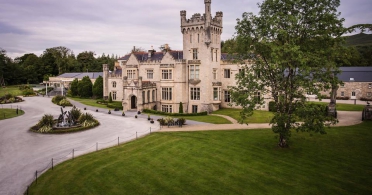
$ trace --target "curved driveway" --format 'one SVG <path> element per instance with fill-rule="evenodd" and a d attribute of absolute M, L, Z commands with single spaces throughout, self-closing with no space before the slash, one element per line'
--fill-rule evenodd
<path fill-rule="evenodd" d="M 51 98 L 45 97 L 27 97 L 24 102 L 13 104 L 19 106 L 25 111 L 24 115 L 17 117 L 0 121 L 0 194 L 23 194 L 29 184 L 34 180 L 36 170 L 42 171 L 45 167 L 51 166 L 51 159 L 54 158 L 54 164 L 72 158 L 72 151 L 74 148 L 74 156 L 80 155 L 84 153 L 95 151 L 97 142 L 99 149 L 117 145 L 119 136 L 119 142 L 125 142 L 136 138 L 136 133 L 138 137 L 148 134 L 152 131 L 159 131 L 159 125 L 151 124 L 147 121 L 147 116 L 142 115 L 137 119 L 134 118 L 135 113 L 126 112 L 126 117 L 122 117 L 120 112 L 114 112 L 111 115 L 107 114 L 107 110 L 98 108 L 100 112 L 95 112 L 91 106 L 85 111 L 90 113 L 100 121 L 101 125 L 91 130 L 68 134 L 40 134 L 29 132 L 28 129 L 39 121 L 44 114 L 51 114 L 57 117 L 60 113 L 60 107 L 51 103 Z M 74 104 L 84 113 L 82 104 Z M 66 108 L 67 111 L 72 108 Z"/>
<path fill-rule="evenodd" d="M 148 134 L 152 131 L 182 131 L 205 130 L 246 129 L 270 128 L 270 124 L 252 124 L 246 125 L 236 124 L 228 124 L 220 125 L 208 124 L 192 121 L 188 121 L 186 126 L 181 128 L 175 127 L 170 128 L 166 127 L 159 129 L 158 123 L 150 124 L 147 120 L 147 115 L 139 115 L 138 119 L 134 119 L 135 112 L 126 112 L 126 116 L 122 117 L 120 112 L 112 111 L 111 115 L 107 114 L 108 109 L 98 108 L 100 112 L 95 112 L 96 108 L 83 105 L 78 102 L 72 102 L 83 112 L 84 107 L 100 121 L 101 125 L 93 129 L 81 132 L 57 135 L 53 134 L 40 134 L 29 132 L 28 129 L 39 121 L 44 114 L 51 114 L 57 117 L 60 113 L 60 107 L 51 103 L 51 98 L 43 97 L 28 97 L 25 102 L 14 104 L 22 107 L 21 108 L 25 111 L 24 115 L 14 118 L 0 121 L 0 194 L 21 194 L 26 190 L 28 185 L 34 180 L 36 170 L 41 171 L 47 167 L 51 167 L 51 159 L 53 158 L 55 164 L 72 158 L 72 151 L 74 148 L 74 156 L 90 152 L 95 151 L 98 143 L 98 149 L 117 145 L 119 140 L 120 143 L 135 139 L 140 136 Z M 361 122 L 361 112 L 344 112 L 340 111 L 338 116 L 340 123 L 336 126 L 344 126 L 353 125 Z M 151 116 L 155 119 L 159 117 Z"/>

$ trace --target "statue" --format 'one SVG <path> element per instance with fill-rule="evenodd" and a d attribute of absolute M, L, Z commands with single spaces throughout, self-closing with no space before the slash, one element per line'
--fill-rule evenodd
<path fill-rule="evenodd" d="M 367 100 L 367 104 L 364 108 L 362 114 L 362 121 L 367 120 L 372 120 L 372 107 L 371 107 L 369 102 Z"/>
<path fill-rule="evenodd" d="M 328 106 L 327 107 L 327 114 L 330 116 L 334 116 L 332 117 L 337 118 L 336 101 L 338 86 L 338 85 L 336 82 L 336 81 L 331 83 L 332 87 L 332 89 L 330 95 L 330 102 Z M 331 77 L 334 78 L 334 77 L 335 76 Z"/>

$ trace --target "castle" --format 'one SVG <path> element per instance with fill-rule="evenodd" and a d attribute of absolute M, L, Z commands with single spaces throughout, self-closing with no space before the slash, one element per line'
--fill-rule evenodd
<path fill-rule="evenodd" d="M 223 28 L 223 12 L 217 12 L 214 18 L 211 13 L 211 0 L 205 0 L 205 13 L 202 15 L 198 13 L 194 14 L 190 19 L 186 19 L 186 11 L 180 11 L 181 23 L 181 32 L 183 35 L 183 51 L 171 51 L 167 44 L 162 52 L 157 52 L 152 49 L 147 52 L 133 52 L 119 59 L 118 62 L 119 66 L 115 66 L 114 70 L 110 72 L 107 65 L 103 65 L 104 91 L 104 97 L 107 98 L 111 94 L 113 101 L 122 101 L 124 111 L 129 110 L 133 110 L 154 109 L 172 113 L 179 112 L 179 106 L 182 102 L 184 112 L 191 113 L 201 112 L 205 111 L 210 112 L 218 109 L 222 107 L 228 107 L 230 102 L 230 95 L 228 90 L 228 86 L 235 85 L 235 75 L 239 70 L 239 66 L 226 60 L 226 54 L 221 54 L 221 36 Z"/>
<path fill-rule="evenodd" d="M 119 59 L 112 72 L 107 65 L 103 65 L 103 72 L 95 73 L 66 73 L 55 77 L 51 77 L 46 82 L 47 86 L 54 86 L 55 91 L 65 94 L 64 88 L 69 88 L 72 81 L 76 78 L 80 80 L 85 76 L 89 76 L 93 83 L 98 76 L 103 75 L 104 85 L 104 98 L 108 98 L 110 93 L 114 101 L 122 101 L 123 111 L 132 110 L 140 111 L 144 109 L 153 109 L 178 114 L 181 103 L 184 112 L 193 113 L 205 111 L 209 112 L 228 107 L 235 107 L 230 98 L 229 86 L 236 86 L 235 76 L 241 69 L 242 65 L 234 63 L 227 58 L 227 54 L 222 53 L 220 44 L 223 27 L 223 12 L 217 12 L 214 18 L 211 13 L 211 0 L 204 0 L 205 8 L 205 14 L 194 14 L 190 19 L 186 19 L 186 11 L 180 11 L 181 27 L 181 32 L 183 36 L 183 51 L 171 51 L 166 44 L 163 51 L 157 52 L 153 49 L 146 52 L 133 52 Z M 372 67 L 339 67 L 342 71 L 337 77 L 345 83 L 338 88 L 337 97 L 343 99 L 372 99 Z M 271 99 L 269 94 L 261 98 L 268 99 L 261 109 L 268 110 L 268 103 Z M 323 95 L 329 95 L 329 91 L 324 91 Z M 309 99 L 314 95 L 308 94 Z"/>

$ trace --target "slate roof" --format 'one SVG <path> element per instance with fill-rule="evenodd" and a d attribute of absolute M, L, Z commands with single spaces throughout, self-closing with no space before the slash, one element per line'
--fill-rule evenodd
<path fill-rule="evenodd" d="M 76 78 L 81 79 L 86 76 L 89 76 L 90 79 L 95 79 L 99 77 L 99 76 L 103 77 L 103 72 L 81 72 L 79 73 L 65 73 L 58 76 L 56 77 L 63 78 Z"/>
<path fill-rule="evenodd" d="M 137 52 L 133 53 L 136 57 L 138 61 L 149 61 L 147 60 L 154 61 L 159 61 L 163 59 L 164 55 L 164 53 L 162 52 L 154 52 L 150 58 L 148 56 L 148 52 Z M 183 58 L 183 51 L 169 51 L 170 55 L 176 60 L 182 60 Z M 117 60 L 127 60 L 130 58 L 131 54 L 128 54 L 123 57 L 122 57 Z"/>
<path fill-rule="evenodd" d="M 372 82 L 372 67 L 340 67 L 341 72 L 342 71 L 338 76 L 339 80 L 343 81 L 344 82 L 349 82 L 351 81 L 350 78 L 354 78 L 354 82 Z"/>

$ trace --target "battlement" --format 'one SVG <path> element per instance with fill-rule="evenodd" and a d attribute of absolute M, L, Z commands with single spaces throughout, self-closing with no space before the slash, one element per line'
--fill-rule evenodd
<path fill-rule="evenodd" d="M 216 13 L 216 17 L 223 17 L 223 12 L 221 11 L 217 12 Z"/>
<path fill-rule="evenodd" d="M 181 26 L 183 26 L 204 25 L 206 20 L 206 18 L 205 14 L 201 15 L 200 13 L 195 13 L 190 19 L 186 19 L 186 15 L 180 15 L 184 18 L 181 18 Z M 215 17 L 212 19 L 211 24 L 213 26 L 222 27 L 222 22 L 223 12 L 217 12 Z M 185 12 L 184 12 L 185 14 L 187 13 Z"/>
<path fill-rule="evenodd" d="M 181 18 L 182 17 L 186 17 L 186 11 L 185 10 L 181 10 L 180 13 Z"/>

